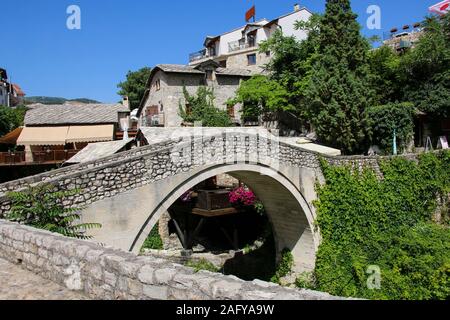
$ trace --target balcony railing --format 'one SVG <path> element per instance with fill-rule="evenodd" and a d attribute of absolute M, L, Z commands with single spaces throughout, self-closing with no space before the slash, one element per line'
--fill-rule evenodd
<path fill-rule="evenodd" d="M 245 49 L 256 47 L 256 41 L 245 41 L 240 40 L 231 42 L 228 43 L 229 51 L 230 53 L 233 52 Z"/>
<path fill-rule="evenodd" d="M 208 50 L 204 49 L 197 52 L 193 53 L 192 52 L 189 56 L 189 61 L 192 62 L 200 60 L 206 57 L 207 51 Z"/>
<path fill-rule="evenodd" d="M 33 162 L 26 162 L 25 152 L 0 152 L 0 165 L 16 165 L 33 164 L 58 163 L 62 163 L 68 160 L 78 153 L 81 150 L 51 150 L 45 151 L 32 152 Z"/>
<path fill-rule="evenodd" d="M 21 163 L 25 162 L 25 152 L 0 152 L 0 165 L 12 165 Z"/>

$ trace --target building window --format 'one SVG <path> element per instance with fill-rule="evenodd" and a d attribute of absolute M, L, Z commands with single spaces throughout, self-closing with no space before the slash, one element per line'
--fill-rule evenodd
<path fill-rule="evenodd" d="M 270 53 L 271 55 L 270 51 L 266 51 L 266 53 L 265 51 L 266 57 L 270 57 Z"/>
<path fill-rule="evenodd" d="M 160 83 L 160 79 L 159 79 L 155 81 L 155 85 L 156 91 L 159 91 L 161 87 Z"/>
<path fill-rule="evenodd" d="M 256 54 L 250 54 L 252 55 L 247 55 L 248 63 L 248 65 L 256 65 Z"/>
<path fill-rule="evenodd" d="M 225 68 L 227 67 L 227 61 L 225 60 L 219 62 L 220 67 Z"/>
<path fill-rule="evenodd" d="M 235 114 L 234 105 L 229 104 L 228 106 L 227 104 L 227 111 L 228 115 L 230 118 L 234 118 L 235 116 Z"/>
<path fill-rule="evenodd" d="M 164 107 L 162 103 L 160 106 L 160 112 L 164 112 Z"/>

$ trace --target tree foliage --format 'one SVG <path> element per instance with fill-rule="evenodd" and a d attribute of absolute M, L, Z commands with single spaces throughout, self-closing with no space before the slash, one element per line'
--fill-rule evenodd
<path fill-rule="evenodd" d="M 118 88 L 121 88 L 117 95 L 124 96 L 128 96 L 131 110 L 138 108 L 144 96 L 146 89 L 147 83 L 151 73 L 151 68 L 145 67 L 135 71 L 129 71 L 126 76 L 126 81 L 118 83 Z"/>
<path fill-rule="evenodd" d="M 306 92 L 308 102 L 306 106 L 309 119 L 313 125 L 320 140 L 332 146 L 338 147 L 346 153 L 353 153 L 362 150 L 370 136 L 370 130 L 367 109 L 373 102 L 368 65 L 368 52 L 369 44 L 360 34 L 360 26 L 356 20 L 357 16 L 352 12 L 349 0 L 327 0 L 326 11 L 319 24 L 318 50 L 314 60 L 311 80 Z"/>
<path fill-rule="evenodd" d="M 196 122 L 201 122 L 204 127 L 227 127 L 232 125 L 231 120 L 226 111 L 217 109 L 214 104 L 214 98 L 215 100 L 213 89 L 212 89 L 203 86 L 198 88 L 196 95 L 190 95 L 185 86 L 183 89 L 184 95 L 184 106 L 182 101 L 179 102 L 179 116 L 186 122 L 194 124 Z"/>
<path fill-rule="evenodd" d="M 279 106 L 278 110 L 288 111 L 292 112 L 302 119 L 306 120 L 305 107 L 305 91 L 308 87 L 311 81 L 312 63 L 316 55 L 318 47 L 319 25 L 321 16 L 315 13 L 308 21 L 299 21 L 295 24 L 296 29 L 303 30 L 309 33 L 306 41 L 298 41 L 294 36 L 284 36 L 281 30 L 277 30 L 268 40 L 260 43 L 260 52 L 265 52 L 270 51 L 272 54 L 272 60 L 265 66 L 270 75 L 269 79 L 278 84 L 277 91 L 282 93 L 280 96 L 287 100 L 284 106 Z M 259 110 L 264 112 L 265 110 Z"/>
<path fill-rule="evenodd" d="M 284 110 L 284 111 L 293 110 L 294 108 L 289 101 L 289 95 L 286 89 L 276 81 L 262 75 L 256 75 L 248 80 L 244 81 L 237 91 L 236 98 L 232 101 L 229 102 L 232 104 L 241 103 L 245 105 L 243 112 L 244 118 L 257 118 L 262 114 Z"/>
<path fill-rule="evenodd" d="M 23 125 L 25 114 L 27 109 L 24 107 L 11 108 L 4 106 L 0 106 L 0 137 L 19 127 Z"/>
<path fill-rule="evenodd" d="M 322 163 L 327 184 L 318 188 L 319 200 L 315 203 L 318 214 L 317 224 L 320 228 L 323 240 L 319 250 L 315 273 L 317 288 L 338 295 L 378 299 L 448 299 L 450 295 L 449 279 L 450 271 L 450 231 L 447 227 L 438 225 L 432 222 L 432 216 L 437 206 L 436 198 L 448 195 L 450 185 L 450 151 L 437 154 L 425 154 L 419 157 L 419 163 L 399 158 L 380 163 L 384 177 L 381 181 L 372 170 L 367 168 L 360 173 L 348 167 L 332 167 Z M 370 290 L 367 285 L 367 268 L 372 265 L 379 266 L 381 270 L 381 288 L 377 290 Z"/>
<path fill-rule="evenodd" d="M 38 228 L 61 234 L 68 237 L 83 239 L 89 239 L 90 237 L 86 235 L 86 230 L 101 227 L 99 223 L 79 223 L 81 217 L 79 212 L 81 208 L 68 208 L 62 202 L 69 197 L 76 196 L 79 192 L 78 190 L 64 191 L 58 191 L 53 185 L 47 184 L 41 184 L 19 192 L 10 192 L 6 195 L 11 201 L 12 205 L 11 209 L 7 216 L 7 219 Z"/>
<path fill-rule="evenodd" d="M 393 140 L 394 130 L 395 130 L 400 150 L 406 150 L 410 141 L 413 137 L 414 129 L 414 117 L 416 110 L 414 106 L 410 103 L 387 103 L 389 104 L 379 106 L 369 107 L 368 114 L 370 121 L 370 125 L 373 131 L 373 136 L 372 143 L 377 145 L 388 154 L 391 154 L 393 149 Z"/>
<path fill-rule="evenodd" d="M 375 98 L 374 103 L 380 105 L 388 104 L 392 102 L 401 101 L 401 90 L 402 86 L 400 81 L 401 77 L 400 72 L 401 58 L 391 47 L 383 46 L 375 50 L 370 51 L 368 57 L 371 79 L 371 84 L 375 94 Z"/>
<path fill-rule="evenodd" d="M 244 114 L 256 118 L 276 111 L 288 111 L 312 126 L 317 133 L 320 141 L 340 149 L 347 154 L 360 153 L 366 151 L 370 143 L 379 144 L 389 153 L 392 143 L 387 142 L 385 132 L 380 133 L 380 129 L 388 124 L 385 116 L 379 124 L 369 113 L 381 112 L 385 115 L 396 113 L 396 122 L 408 129 L 412 114 L 401 107 L 410 102 L 417 110 L 424 112 L 433 120 L 448 117 L 450 96 L 450 14 L 443 17 L 428 17 L 425 22 L 424 34 L 419 39 L 415 47 L 400 54 L 387 46 L 371 49 L 369 42 L 360 35 L 360 27 L 351 9 L 349 0 L 327 0 L 325 15 L 313 15 L 309 21 L 298 21 L 295 28 L 307 31 L 309 36 L 303 41 L 283 35 L 281 30 L 276 31 L 269 39 L 260 44 L 260 52 L 270 51 L 272 55 L 271 60 L 266 66 L 268 77 L 255 77 L 244 83 L 238 92 L 237 100 L 244 104 Z M 395 106 L 390 113 L 387 106 Z"/>
<path fill-rule="evenodd" d="M 408 52 L 403 58 L 400 71 L 403 76 L 404 89 L 403 92 L 404 96 L 403 99 L 414 103 L 416 107 L 432 116 L 439 117 L 450 115 L 450 15 L 448 14 L 441 19 L 436 17 L 430 17 L 425 20 L 425 33 L 419 40 L 415 49 Z"/>

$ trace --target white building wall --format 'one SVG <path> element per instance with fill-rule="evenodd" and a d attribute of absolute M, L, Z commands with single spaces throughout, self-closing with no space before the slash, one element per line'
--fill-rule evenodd
<path fill-rule="evenodd" d="M 307 39 L 307 32 L 300 30 L 295 30 L 295 25 L 297 21 L 308 21 L 312 15 L 309 11 L 305 10 L 301 10 L 299 11 L 279 19 L 278 24 L 282 29 L 284 36 L 295 36 L 299 41 Z"/>
<path fill-rule="evenodd" d="M 229 53 L 229 45 L 227 45 L 231 42 L 237 41 L 242 38 L 242 32 L 244 28 L 241 28 L 237 30 L 226 34 L 221 36 L 220 41 L 220 46 L 219 55 L 225 55 Z"/>

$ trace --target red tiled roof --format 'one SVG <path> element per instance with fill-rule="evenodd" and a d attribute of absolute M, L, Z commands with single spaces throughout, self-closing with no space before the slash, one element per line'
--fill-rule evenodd
<path fill-rule="evenodd" d="M 18 84 L 14 84 L 12 85 L 14 89 L 14 90 L 18 96 L 25 96 L 25 94 L 21 88 Z"/>

